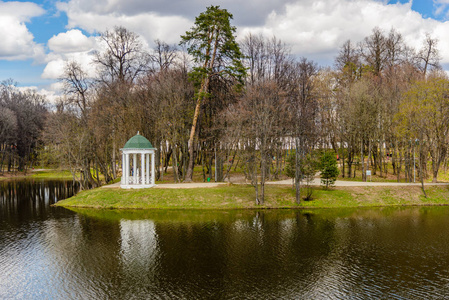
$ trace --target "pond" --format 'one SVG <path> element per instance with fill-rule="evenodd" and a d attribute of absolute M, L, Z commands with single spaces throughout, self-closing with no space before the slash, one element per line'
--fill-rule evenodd
<path fill-rule="evenodd" d="M 0 298 L 27 299 L 107 299 L 177 298 L 194 299 L 360 299 L 374 298 L 397 299 L 440 299 L 449 295 L 449 207 L 426 207 L 355 209 L 243 211 L 158 211 L 70 210 L 49 206 L 54 202 L 70 195 L 77 189 L 67 182 L 27 182 L 0 182 Z"/>

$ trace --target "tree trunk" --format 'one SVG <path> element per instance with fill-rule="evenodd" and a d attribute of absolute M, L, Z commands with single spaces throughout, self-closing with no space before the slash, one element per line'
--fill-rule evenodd
<path fill-rule="evenodd" d="M 116 143 L 115 139 L 114 130 L 113 131 L 113 143 L 112 160 L 112 169 L 113 179 L 115 179 L 117 178 L 116 167 Z"/>
<path fill-rule="evenodd" d="M 362 177 L 362 181 L 365 182 L 366 182 L 365 166 L 364 161 L 364 153 L 363 140 L 361 140 L 361 149 L 360 147 L 361 153 L 361 163 Z"/>
<path fill-rule="evenodd" d="M 383 175 L 383 171 L 382 167 L 383 163 L 383 150 L 382 152 L 383 145 L 383 141 L 381 140 L 379 144 L 379 172 L 380 172 L 379 176 L 382 177 Z"/>
<path fill-rule="evenodd" d="M 175 144 L 172 151 L 172 158 L 173 162 L 172 163 L 173 167 L 174 179 L 175 183 L 179 182 L 178 174 L 178 154 L 177 147 Z"/>
<path fill-rule="evenodd" d="M 348 157 L 347 162 L 348 168 L 347 177 L 350 178 L 352 177 L 352 163 L 354 158 L 353 157 L 352 149 L 350 152 L 348 147 Z"/>
<path fill-rule="evenodd" d="M 419 166 L 421 185 L 423 193 L 425 198 L 427 198 L 427 196 L 424 185 L 424 177 L 425 177 L 423 173 L 423 166 L 422 162 L 426 160 L 425 155 L 421 152 L 423 152 L 422 149 L 424 147 L 420 146 L 419 157 Z M 422 141 L 422 137 L 420 140 Z"/>
<path fill-rule="evenodd" d="M 301 181 L 301 168 L 300 163 L 301 159 L 300 152 L 301 145 L 300 144 L 300 138 L 296 136 L 295 141 L 296 152 L 295 155 L 295 188 L 296 194 L 295 192 L 296 202 L 298 204 L 300 204 L 301 200 L 300 179 Z"/>
<path fill-rule="evenodd" d="M 250 163 L 251 167 L 252 179 L 252 183 L 255 188 L 256 200 L 256 205 L 260 205 L 259 193 L 257 175 L 257 167 L 255 162 L 254 161 Z M 255 161 L 255 158 L 254 159 Z"/>
<path fill-rule="evenodd" d="M 266 154 L 262 154 L 261 169 L 261 188 L 260 199 L 259 204 L 262 205 L 264 204 L 264 186 L 266 178 L 266 173 L 267 167 L 266 158 L 267 160 Z"/>
<path fill-rule="evenodd" d="M 198 96 L 196 106 L 195 108 L 193 120 L 188 143 L 189 151 L 189 161 L 187 170 L 185 178 L 185 182 L 191 182 L 193 178 L 194 161 L 194 148 L 196 143 L 195 142 L 197 123 L 201 108 L 201 104 L 203 99 L 203 92 L 205 88 L 206 82 L 207 82 L 208 85 L 208 79 L 204 82 L 202 83 Z"/>

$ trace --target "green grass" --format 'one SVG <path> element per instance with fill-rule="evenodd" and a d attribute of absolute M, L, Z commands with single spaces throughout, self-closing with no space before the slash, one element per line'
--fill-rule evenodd
<path fill-rule="evenodd" d="M 52 169 L 48 170 L 38 171 L 30 173 L 29 173 L 32 178 L 45 179 L 67 179 L 69 180 L 73 178 L 71 172 L 66 170 L 59 170 Z"/>
<path fill-rule="evenodd" d="M 77 196 L 58 202 L 57 205 L 66 206 L 91 207 L 102 208 L 136 208 L 145 209 L 149 208 L 166 209 L 224 209 L 247 208 L 256 208 L 255 201 L 254 188 L 246 185 L 232 185 L 213 188 L 177 189 L 161 189 L 157 188 L 149 189 L 130 190 L 114 189 L 97 189 L 80 192 Z M 291 201 L 286 200 L 285 195 L 289 199 L 293 200 L 294 195 L 290 187 L 268 187 L 266 192 L 268 193 L 266 204 L 263 208 L 291 206 Z"/>
<path fill-rule="evenodd" d="M 26 173 L 22 172 L 9 173 L 7 172 L 4 173 L 4 176 L 0 176 L 0 180 L 6 180 L 26 178 L 43 179 L 49 179 L 68 180 L 72 179 L 72 175 L 69 171 L 65 170 L 51 169 L 46 170 L 37 171 L 29 170 Z"/>
<path fill-rule="evenodd" d="M 300 205 L 296 204 L 294 190 L 288 186 L 277 186 L 271 185 L 266 187 L 265 205 L 256 205 L 254 187 L 247 185 L 229 185 L 212 188 L 178 189 L 169 189 L 155 188 L 134 190 L 106 189 L 102 188 L 81 192 L 74 197 L 58 202 L 55 206 L 118 209 L 182 209 L 197 210 L 210 209 L 214 210 L 287 208 L 334 208 L 357 207 L 392 206 L 421 205 L 449 205 L 449 188 L 445 186 L 432 186 L 425 188 L 429 198 L 423 198 L 421 189 L 417 186 L 397 187 L 343 187 L 326 190 L 321 188 L 315 188 L 313 201 L 302 201 Z"/>

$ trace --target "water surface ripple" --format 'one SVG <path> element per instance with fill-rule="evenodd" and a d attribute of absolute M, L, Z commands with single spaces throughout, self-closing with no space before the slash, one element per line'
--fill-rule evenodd
<path fill-rule="evenodd" d="M 449 208 L 443 207 L 331 210 L 319 210 L 307 212 L 289 210 L 273 211 L 151 211 L 128 212 L 84 210 L 72 211 L 48 206 L 61 196 L 66 196 L 62 190 L 69 188 L 66 183 L 54 184 L 39 183 L 20 191 L 20 182 L 11 187 L 1 186 L 0 209 L 0 299 L 286 299 L 443 299 L 449 295 Z"/>

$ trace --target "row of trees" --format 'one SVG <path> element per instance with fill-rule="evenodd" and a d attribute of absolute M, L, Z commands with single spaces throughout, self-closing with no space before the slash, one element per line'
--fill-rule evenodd
<path fill-rule="evenodd" d="M 8 171 L 21 170 L 25 170 L 36 161 L 37 150 L 43 146 L 40 142 L 40 137 L 45 121 L 47 114 L 47 109 L 44 102 L 44 98 L 38 94 L 32 91 L 20 91 L 12 80 L 8 80 L 0 83 L 0 173 L 3 174 L 6 167 Z"/>
<path fill-rule="evenodd" d="M 419 151 L 419 176 L 422 183 L 427 175 L 427 159 L 429 154 L 432 159 L 433 181 L 436 182 L 440 165 L 446 158 L 446 152 L 434 150 L 447 148 L 447 122 L 444 116 L 449 104 L 446 100 L 448 91 L 444 86 L 447 81 L 446 75 L 440 71 L 437 41 L 427 36 L 421 49 L 417 51 L 407 46 L 399 32 L 391 30 L 388 35 L 376 27 L 370 36 L 356 46 L 349 41 L 344 44 L 336 61 L 336 70 L 332 71 L 337 82 L 331 102 L 336 108 L 328 126 L 334 130 L 329 130 L 328 138 L 334 149 L 341 155 L 343 162 L 343 173 L 350 177 L 352 172 L 351 165 L 356 157 L 367 158 L 366 164 L 361 159 L 362 175 L 366 181 L 365 170 L 372 169 L 374 174 L 379 171 L 381 177 L 387 170 L 386 158 L 392 158 L 393 172 L 399 179 L 403 169 L 407 181 L 411 181 L 414 167 L 414 153 Z M 429 119 L 430 115 L 441 112 L 440 117 Z M 439 88 L 433 88 L 439 82 Z M 422 124 L 417 131 L 417 124 Z M 345 172 L 345 161 L 348 168 Z"/>
<path fill-rule="evenodd" d="M 71 169 L 84 188 L 101 185 L 103 176 L 107 182 L 118 177 L 119 148 L 139 130 L 157 147 L 157 177 L 161 180 L 170 163 L 174 169 L 175 181 L 192 181 L 194 165 L 201 165 L 203 180 L 209 177 L 219 181 L 229 178 L 230 171 L 238 165 L 255 187 L 256 202 L 262 204 L 264 200 L 264 183 L 269 178 L 277 178 L 283 170 L 287 151 L 295 148 L 294 169 L 297 202 L 301 199 L 301 181 L 308 166 L 317 149 L 333 149 L 341 159 L 342 176 L 354 177 L 354 165 L 357 161 L 363 172 L 368 169 L 383 176 L 387 171 L 386 159 L 391 157 L 394 173 L 399 180 L 402 174 L 411 181 L 413 153 L 418 153 L 421 181 L 426 176 L 427 158 L 430 154 L 435 181 L 440 165 L 445 161 L 447 149 L 447 78 L 439 71 L 437 41 L 428 36 L 422 48 L 416 51 L 405 44 L 400 34 L 393 29 L 387 34 L 377 28 L 357 45 L 349 41 L 343 45 L 332 69 L 320 68 L 313 61 L 292 56 L 287 45 L 275 38 L 249 34 L 238 44 L 235 39 L 235 28 L 230 23 L 232 14 L 217 6 L 211 6 L 196 18 L 194 26 L 182 36 L 180 46 L 170 45 L 158 40 L 152 52 L 144 51 L 140 37 L 124 28 L 118 27 L 101 35 L 105 50 L 95 54 L 96 78 L 89 78 L 76 61 L 68 62 L 63 79 L 65 95 L 47 122 L 44 139 L 61 161 Z"/>

